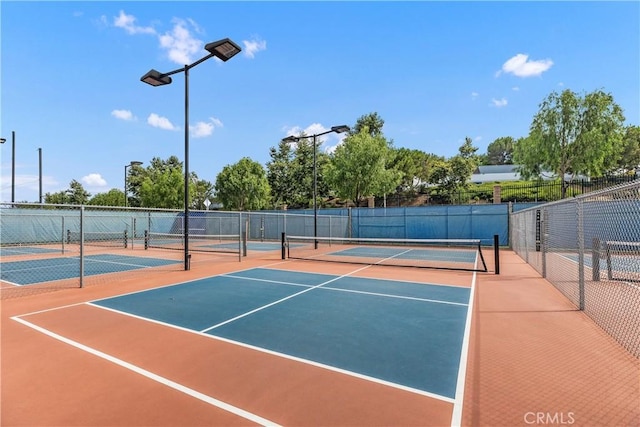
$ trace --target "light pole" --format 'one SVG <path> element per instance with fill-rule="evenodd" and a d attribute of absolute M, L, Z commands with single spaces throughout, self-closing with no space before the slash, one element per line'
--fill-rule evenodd
<path fill-rule="evenodd" d="M 185 118 L 184 141 L 185 156 L 184 163 L 185 167 L 184 180 L 184 270 L 190 270 L 189 255 L 189 234 L 188 230 L 189 222 L 189 70 L 199 64 L 213 57 L 216 57 L 225 62 L 241 51 L 240 47 L 228 38 L 206 44 L 205 48 L 210 54 L 196 61 L 181 68 L 165 73 L 161 73 L 153 69 L 146 73 L 140 80 L 153 86 L 162 86 L 172 83 L 171 75 L 183 72 L 185 76 Z"/>
<path fill-rule="evenodd" d="M 0 144 L 4 144 L 6 142 L 6 138 L 2 137 L 1 139 L 0 137 Z"/>
<path fill-rule="evenodd" d="M 12 131 L 12 161 L 11 188 L 11 202 L 14 203 L 15 201 L 15 131 Z M 6 142 L 6 138 L 0 138 L 0 144 L 4 144 Z"/>
<path fill-rule="evenodd" d="M 130 164 L 124 166 L 124 205 L 126 208 L 128 203 L 127 178 L 127 168 L 129 168 L 135 166 L 139 166 L 143 164 L 143 162 L 137 161 L 131 161 Z"/>
<path fill-rule="evenodd" d="M 318 248 L 317 218 L 318 214 L 317 209 L 317 159 L 316 161 L 317 153 L 317 142 L 316 144 L 317 137 L 332 133 L 340 133 L 347 132 L 351 129 L 345 125 L 338 126 L 333 126 L 330 130 L 317 134 L 312 135 L 313 141 L 313 199 L 314 221 L 314 249 Z M 283 139 L 283 141 L 288 142 L 296 142 L 302 139 L 306 139 L 306 136 L 289 136 Z"/>
<path fill-rule="evenodd" d="M 42 204 L 42 175 L 43 177 L 42 170 L 42 148 L 38 148 L 39 158 L 39 203 Z"/>

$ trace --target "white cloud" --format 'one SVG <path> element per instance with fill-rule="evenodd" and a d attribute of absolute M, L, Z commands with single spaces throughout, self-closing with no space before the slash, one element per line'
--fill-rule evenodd
<path fill-rule="evenodd" d="M 197 38 L 193 37 L 190 31 L 190 26 L 196 32 L 200 31 L 196 24 L 192 21 L 187 21 L 176 18 L 173 21 L 174 25 L 173 29 L 163 35 L 159 36 L 160 46 L 167 51 L 168 58 L 175 63 L 182 65 L 193 63 L 192 57 L 194 54 L 199 53 L 203 50 L 203 42 Z"/>
<path fill-rule="evenodd" d="M 319 134 L 331 130 L 318 123 L 313 123 L 304 129 L 299 126 L 287 127 L 282 127 L 287 136 L 299 136 L 302 132 L 307 136 L 311 136 L 315 134 Z M 326 136 L 332 135 L 330 134 Z"/>
<path fill-rule="evenodd" d="M 100 174 L 96 173 L 92 173 L 90 174 L 85 176 L 81 178 L 82 183 L 90 187 L 103 187 L 107 186 L 107 182 L 106 181 Z"/>
<path fill-rule="evenodd" d="M 559 87 L 563 87 L 564 85 L 564 83 L 563 82 L 559 82 L 558 85 Z"/>
<path fill-rule="evenodd" d="M 347 133 L 330 133 L 317 138 L 319 139 L 316 141 L 320 144 L 320 149 L 325 151 L 327 153 L 333 153 L 335 150 L 342 142 L 347 135 Z M 283 130 L 286 136 L 298 136 L 302 133 L 308 136 L 311 136 L 326 132 L 330 130 L 319 123 L 313 123 L 304 129 L 298 126 L 288 127 L 283 127 Z M 334 139 L 336 143 L 331 143 Z"/>
<path fill-rule="evenodd" d="M 500 70 L 496 73 L 496 77 L 503 73 L 513 74 L 518 77 L 527 77 L 538 76 L 552 67 L 553 63 L 552 59 L 537 60 L 529 60 L 529 56 L 525 54 L 517 54 L 505 62 Z"/>
<path fill-rule="evenodd" d="M 128 15 L 121 9 L 119 16 L 115 17 L 113 22 L 116 27 L 122 28 L 129 34 L 156 34 L 156 30 L 152 27 L 148 27 L 138 26 L 135 24 L 136 18 L 132 15 Z"/>
<path fill-rule="evenodd" d="M 194 125 L 190 127 L 190 131 L 191 135 L 195 138 L 204 137 L 208 136 L 212 134 L 215 128 L 223 127 L 223 123 L 217 118 L 211 117 L 208 122 L 198 122 Z"/>
<path fill-rule="evenodd" d="M 514 91 L 519 91 L 520 89 L 520 88 L 516 86 L 511 89 Z"/>
<path fill-rule="evenodd" d="M 471 92 L 471 96 L 472 100 L 478 99 L 477 98 L 479 95 L 479 93 L 474 91 L 475 92 Z"/>
<path fill-rule="evenodd" d="M 38 193 L 40 185 L 40 179 L 39 175 L 16 173 L 15 178 L 16 201 L 30 201 L 34 202 L 38 201 Z M 42 175 L 43 199 L 44 202 L 44 195 L 48 192 L 60 191 L 63 189 L 58 189 L 59 184 L 54 177 L 47 175 Z M 11 185 L 3 186 L 0 189 L 0 201 L 11 201 Z M 0 177 L 0 181 L 4 183 L 9 183 L 11 179 L 9 168 L 3 168 Z"/>
<path fill-rule="evenodd" d="M 160 128 L 166 130 L 178 130 L 178 128 L 171 123 L 167 118 L 160 116 L 152 112 L 147 119 L 147 123 L 151 126 Z"/>
<path fill-rule="evenodd" d="M 492 98 L 492 103 L 489 105 L 499 108 L 506 106 L 508 103 L 507 99 L 506 98 L 502 98 L 498 100 L 494 98 Z"/>
<path fill-rule="evenodd" d="M 250 58 L 254 58 L 256 53 L 260 51 L 266 50 L 267 46 L 267 42 L 258 38 L 255 38 L 251 40 L 243 40 L 244 48 L 244 56 Z"/>
<path fill-rule="evenodd" d="M 119 119 L 127 121 L 131 121 L 136 119 L 133 115 L 131 111 L 127 110 L 113 110 L 111 113 L 112 116 Z"/>
<path fill-rule="evenodd" d="M 132 15 L 127 15 L 122 9 L 119 15 L 113 19 L 114 26 L 124 29 L 129 34 L 152 34 L 157 35 L 159 43 L 159 47 L 166 52 L 167 58 L 171 61 L 180 65 L 183 65 L 192 63 L 197 54 L 201 54 L 203 50 L 204 42 L 193 34 L 203 34 L 204 30 L 199 26 L 197 22 L 190 18 L 186 19 L 175 18 L 172 20 L 173 28 L 161 35 L 153 26 L 142 26 L 136 25 L 137 18 Z M 255 38 L 244 42 L 244 55 L 252 59 L 258 51 L 266 50 L 266 41 Z M 106 18 L 101 17 L 102 21 Z"/>

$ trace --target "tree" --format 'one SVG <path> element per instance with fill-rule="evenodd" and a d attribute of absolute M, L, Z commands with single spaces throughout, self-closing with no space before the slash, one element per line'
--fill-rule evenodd
<path fill-rule="evenodd" d="M 293 143 L 281 141 L 277 149 L 271 146 L 270 153 L 271 159 L 267 164 L 267 176 L 271 189 L 274 202 L 276 206 L 286 205 L 293 208 L 304 208 L 311 207 L 313 203 L 313 138 L 302 133 L 297 137 L 301 139 Z M 324 165 L 328 162 L 328 155 L 320 151 L 321 140 L 316 140 L 316 174 L 317 198 L 322 198 L 328 196 L 329 188 L 323 176 Z"/>
<path fill-rule="evenodd" d="M 358 134 L 352 134 L 346 137 L 342 144 L 337 147 L 324 171 L 327 182 L 336 192 L 339 197 L 353 201 L 357 205 L 363 197 L 383 193 L 390 188 L 395 188 L 400 182 L 401 178 L 397 172 L 386 168 L 391 155 L 390 145 L 382 135 L 372 135 L 368 132 L 368 128 L 364 127 Z"/>
<path fill-rule="evenodd" d="M 515 161 L 522 165 L 520 172 L 524 179 L 539 175 L 543 170 L 552 172 L 563 181 L 562 198 L 566 196 L 567 183 L 565 177 L 579 175 L 596 176 L 615 167 L 620 152 L 623 133 L 624 116 L 622 110 L 614 101 L 612 95 L 599 90 L 588 94 L 582 97 L 567 89 L 560 94 L 553 92 L 540 104 L 540 108 L 531 125 L 529 137 L 518 142 L 515 151 Z"/>
<path fill-rule="evenodd" d="M 148 170 L 141 182 L 139 189 L 139 197 L 141 202 L 141 206 L 146 207 L 174 209 L 179 209 L 184 207 L 184 179 L 181 166 L 173 169 L 165 168 L 152 170 Z"/>
<path fill-rule="evenodd" d="M 176 205 L 177 202 L 162 201 L 155 197 L 151 196 L 148 192 L 153 191 L 154 177 L 169 173 L 172 170 L 178 170 L 182 175 L 182 164 L 176 156 L 171 156 L 166 160 L 156 157 L 152 158 L 150 164 L 145 168 L 141 166 L 134 166 L 129 169 L 127 184 L 129 194 L 128 201 L 128 205 L 136 207 L 144 206 L 151 207 L 165 207 L 180 208 L 184 206 L 184 201 L 182 200 Z M 146 199 L 143 203 L 141 195 L 142 184 L 147 178 L 151 179 L 148 181 L 145 195 Z M 176 181 L 175 185 L 181 187 L 174 190 L 184 195 L 184 179 L 183 177 L 180 184 Z M 169 190 L 161 189 L 162 193 L 168 194 Z M 150 203 L 159 203 L 159 206 L 154 206 Z M 162 181 L 166 183 L 167 179 Z"/>
<path fill-rule="evenodd" d="M 216 178 L 215 189 L 217 198 L 227 210 L 255 210 L 262 209 L 268 206 L 271 192 L 264 168 L 261 164 L 254 161 L 247 157 L 244 157 L 238 162 L 232 165 L 226 165 Z"/>
<path fill-rule="evenodd" d="M 46 193 L 44 196 L 44 202 L 51 204 L 75 204 L 77 205 L 86 204 L 91 196 L 91 194 L 84 189 L 81 183 L 73 179 L 70 183 L 69 189 L 54 193 Z"/>
<path fill-rule="evenodd" d="M 91 196 L 91 194 L 84 189 L 81 183 L 73 179 L 70 183 L 70 188 L 66 192 L 66 200 L 71 204 L 78 204 L 76 205 L 86 204 Z"/>
<path fill-rule="evenodd" d="M 432 178 L 439 186 L 438 191 L 441 197 L 449 202 L 453 201 L 456 193 L 467 189 L 469 180 L 478 163 L 478 158 L 475 153 L 479 148 L 472 146 L 472 140 L 467 137 L 464 143 L 459 148 L 459 154 L 445 161 L 437 162 L 433 170 Z"/>
<path fill-rule="evenodd" d="M 515 141 L 512 137 L 501 137 L 498 138 L 488 145 L 487 150 L 486 160 L 484 164 L 491 165 L 500 165 L 513 164 L 513 149 Z"/>
<path fill-rule="evenodd" d="M 97 193 L 88 201 L 87 205 L 110 206 L 122 206 L 124 202 L 124 194 L 122 190 L 116 189 L 114 188 L 104 193 Z"/>
<path fill-rule="evenodd" d="M 635 126 L 631 125 L 626 127 L 622 143 L 622 147 L 620 159 L 616 168 L 623 171 L 631 171 L 640 168 L 640 126 Z"/>
<path fill-rule="evenodd" d="M 49 193 L 47 192 L 44 196 L 44 203 L 49 204 L 65 204 L 69 202 L 66 199 L 66 192 L 65 190 L 54 193 Z"/>
<path fill-rule="evenodd" d="M 295 184 L 293 178 L 293 167 L 294 149 L 290 143 L 281 140 L 278 145 L 277 150 L 274 146 L 270 148 L 270 155 L 271 159 L 267 164 L 267 179 L 271 189 L 272 197 L 276 207 L 284 205 L 292 206 L 294 198 L 295 188 Z"/>
<path fill-rule="evenodd" d="M 190 198 L 191 202 L 191 206 L 193 209 L 206 210 L 205 200 L 207 199 L 211 202 L 213 198 L 214 187 L 212 183 L 208 181 L 199 179 L 195 173 L 191 173 Z"/>
<path fill-rule="evenodd" d="M 350 130 L 349 135 L 357 135 L 366 128 L 368 133 L 372 136 L 379 136 L 383 134 L 382 129 L 384 125 L 384 120 L 379 116 L 377 112 L 375 112 L 364 115 L 357 119 L 355 126 Z"/>
<path fill-rule="evenodd" d="M 389 166 L 399 171 L 401 175 L 401 184 L 402 190 L 411 194 L 418 190 L 422 186 L 431 182 L 434 165 L 440 160 L 444 160 L 443 157 L 432 154 L 428 154 L 423 151 L 415 149 L 400 148 L 394 150 L 394 154 Z"/>

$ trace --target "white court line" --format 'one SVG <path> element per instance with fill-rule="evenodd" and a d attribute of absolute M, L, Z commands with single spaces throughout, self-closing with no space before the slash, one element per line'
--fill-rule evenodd
<path fill-rule="evenodd" d="M 10 273 L 18 272 L 38 270 L 56 268 L 56 269 L 70 267 L 75 267 L 79 265 L 76 263 L 66 263 L 64 264 L 48 265 L 44 266 L 34 267 L 28 267 L 9 270 Z M 144 265 L 122 262 L 103 260 L 98 260 L 90 258 L 85 258 L 85 262 L 93 263 L 98 264 L 102 263 L 105 264 L 113 264 L 125 266 L 129 266 L 139 268 L 152 268 L 157 266 Z M 70 257 L 62 259 L 69 260 L 79 260 L 79 257 Z M 15 261 L 18 262 L 31 262 L 28 260 L 24 260 L 22 261 Z M 171 264 L 162 264 L 158 266 L 165 266 Z M 59 259 L 57 258 L 51 258 L 54 259 Z"/>
<path fill-rule="evenodd" d="M 236 279 L 261 282 L 269 283 L 286 285 L 291 286 L 295 286 L 308 288 L 314 286 L 305 284 L 290 282 L 281 281 L 266 279 L 247 277 L 234 275 L 234 273 L 230 274 L 221 274 L 220 276 Z M 277 271 L 276 269 L 272 271 Z"/>
<path fill-rule="evenodd" d="M 445 396 L 399 384 L 347 370 L 306 359 L 275 351 L 234 340 L 209 334 L 156 320 L 143 317 L 119 310 L 90 303 L 85 303 L 91 306 L 141 320 L 190 333 L 218 341 L 260 352 L 266 354 L 312 366 L 352 377 L 387 386 L 449 403 L 454 403 L 453 399 Z"/>
<path fill-rule="evenodd" d="M 464 303 L 460 303 L 442 300 L 438 300 L 425 298 L 406 296 L 390 294 L 362 291 L 348 289 L 328 287 L 324 287 L 320 290 L 330 290 L 344 292 L 353 293 L 391 298 L 410 300 L 417 301 L 433 303 L 442 304 L 454 305 L 461 306 L 467 306 L 468 304 Z"/>
<path fill-rule="evenodd" d="M 374 292 L 340 288 L 328 287 L 322 287 L 321 290 L 327 290 L 352 293 L 359 294 L 377 296 L 392 298 L 403 299 L 418 301 L 437 303 L 464 306 L 468 305 L 465 303 L 460 303 L 442 300 L 437 300 L 425 298 L 407 296 Z M 318 286 L 296 283 L 265 279 L 245 277 L 226 274 L 222 274 L 221 276 L 236 279 L 262 282 L 292 286 L 304 287 L 305 288 L 317 287 Z M 374 281 L 378 279 L 362 277 L 362 279 Z M 416 283 L 414 282 L 405 282 L 408 283 Z M 439 285 L 431 285 L 435 287 Z"/>
<path fill-rule="evenodd" d="M 244 410 L 180 384 L 110 355 L 67 338 L 17 317 L 12 317 L 12 319 L 48 336 L 96 356 L 162 384 L 180 392 L 202 401 L 248 420 L 264 426 L 279 426 L 274 422 Z"/>
<path fill-rule="evenodd" d="M 308 288 L 301 291 L 255 309 L 235 317 L 219 323 L 203 330 L 200 332 L 207 332 L 214 329 L 260 311 L 288 300 L 308 292 L 324 285 L 335 281 L 340 279 L 351 275 L 365 269 L 370 266 L 366 266 L 343 275 L 335 277 L 317 285 Z"/>
<path fill-rule="evenodd" d="M 462 416 L 464 400 L 464 396 L 466 376 L 468 365 L 467 366 L 471 329 L 471 323 L 476 284 L 477 272 L 474 270 L 470 290 L 469 301 L 466 320 L 459 367 L 458 370 L 458 376 L 453 410 L 451 424 L 452 427 L 458 427 L 462 425 Z M 478 258 L 476 255 L 476 259 L 474 269 L 477 269 Z"/>

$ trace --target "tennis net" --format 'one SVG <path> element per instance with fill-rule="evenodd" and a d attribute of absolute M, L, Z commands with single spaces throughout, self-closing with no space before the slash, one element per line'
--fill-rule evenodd
<path fill-rule="evenodd" d="M 66 243 L 71 244 L 78 244 L 82 243 L 86 245 L 109 247 L 116 247 L 127 248 L 128 234 L 126 230 L 122 231 L 94 231 L 88 232 L 86 231 L 82 233 L 78 231 L 67 230 L 66 237 Z"/>
<path fill-rule="evenodd" d="M 634 282 L 640 282 L 640 242 L 636 241 L 599 241 L 595 238 L 592 259 L 592 268 L 594 269 L 593 280 L 599 280 L 601 267 L 605 267 L 608 280 Z"/>
<path fill-rule="evenodd" d="M 383 265 L 475 271 L 488 271 L 482 250 L 481 241 L 477 239 L 411 239 L 357 238 L 318 237 L 282 235 L 283 252 L 283 258 L 374 265 Z"/>
<path fill-rule="evenodd" d="M 189 234 L 189 251 L 214 252 L 230 253 L 237 254 L 244 252 L 246 245 L 240 235 L 234 234 L 222 235 Z M 145 249 L 156 248 L 156 249 L 183 250 L 185 246 L 184 234 L 171 233 L 145 232 L 144 243 Z"/>

